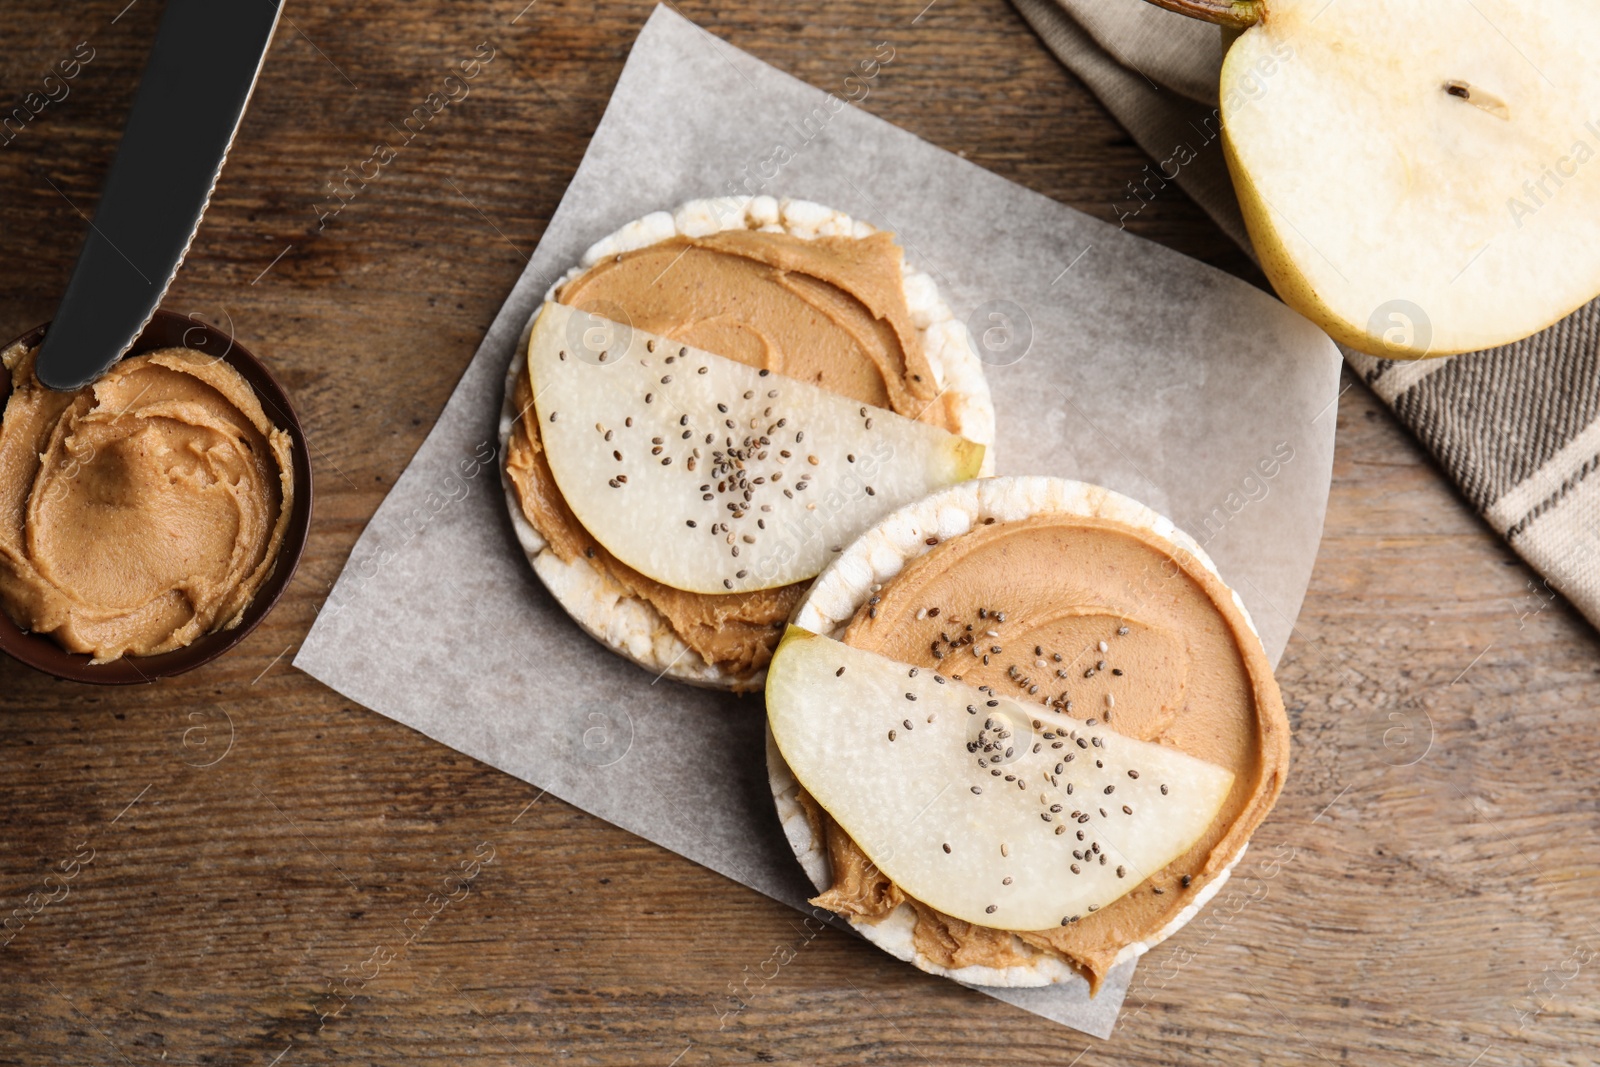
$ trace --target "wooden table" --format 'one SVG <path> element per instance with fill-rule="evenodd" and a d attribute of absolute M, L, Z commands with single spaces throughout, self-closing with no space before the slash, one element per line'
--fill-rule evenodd
<path fill-rule="evenodd" d="M 1291 783 L 1225 898 L 1141 965 L 1116 1039 L 1099 1043 L 915 971 L 844 935 L 810 936 L 793 912 L 349 703 L 288 665 L 360 530 L 418 446 L 541 233 L 577 164 L 649 5 L 513 0 L 333 3 L 289 3 L 253 105 L 169 307 L 228 321 L 292 390 L 315 447 L 318 498 L 310 548 L 284 603 L 235 653 L 182 679 L 120 692 L 84 688 L 0 662 L 0 906 L 30 916 L 0 952 L 0 1062 L 98 1064 L 384 1062 L 923 1064 L 1592 1064 L 1600 1041 L 1600 816 L 1593 770 L 1600 663 L 1594 632 L 1477 520 L 1392 418 L 1361 385 L 1344 392 L 1326 540 L 1281 678 L 1296 733 Z M 813 84 L 828 85 L 881 39 L 898 50 L 864 106 L 939 145 L 1104 220 L 1147 160 L 1002 0 L 714 5 L 683 0 L 689 18 Z M 9 5 L 0 94 L 18 101 L 82 41 L 94 51 L 69 90 L 0 147 L 0 335 L 15 335 L 52 315 L 95 200 L 161 8 L 151 1 L 95 0 L 83 4 Z M 315 217 L 327 190 L 483 40 L 503 56 L 323 230 Z M 1250 277 L 1248 262 L 1174 189 L 1132 219 L 1134 231 Z M 402 952 L 403 922 L 465 857 L 495 858 Z M 76 872 L 63 899 L 44 879 L 63 865 Z"/>

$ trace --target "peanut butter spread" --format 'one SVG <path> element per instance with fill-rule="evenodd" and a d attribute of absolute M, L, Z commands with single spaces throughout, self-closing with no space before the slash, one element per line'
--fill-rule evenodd
<path fill-rule="evenodd" d="M 915 945 L 926 958 L 947 968 L 1025 966 L 1040 952 L 1053 954 L 1081 971 L 1096 989 L 1124 945 L 1153 939 L 1226 868 L 1273 805 L 1287 773 L 1289 728 L 1280 695 L 1264 652 L 1226 586 L 1193 558 L 1140 529 L 1105 520 L 1052 514 L 977 527 L 912 561 L 856 614 L 842 640 L 908 664 L 922 666 L 1039 708 L 1044 729 L 1059 718 L 1098 719 L 1123 734 L 1168 745 L 1236 772 L 1235 784 L 1212 824 L 1187 853 L 1114 902 L 1072 924 L 1020 935 L 963 922 L 907 897 L 808 796 L 801 800 L 831 859 L 835 884 L 813 902 L 872 923 L 905 902 L 915 909 Z"/>
<path fill-rule="evenodd" d="M 745 230 L 693 238 L 679 237 L 602 261 L 565 285 L 556 296 L 560 302 L 751 365 L 817 384 L 836 393 L 950 429 L 955 423 L 939 396 L 934 377 L 908 311 L 902 283 L 902 253 L 889 234 L 805 240 L 784 234 Z M 506 470 L 525 516 L 563 562 L 582 556 L 634 596 L 649 602 L 691 649 L 735 678 L 750 678 L 767 664 L 805 584 L 739 594 L 714 595 L 685 592 L 652 581 L 613 558 L 580 525 L 561 496 L 543 453 L 526 364 L 514 385 L 513 399 L 521 414 L 507 444 Z"/>
<path fill-rule="evenodd" d="M 125 359 L 91 385 L 71 394 L 48 390 L 33 377 L 35 350 L 15 346 L 2 354 L 13 383 L 0 426 L 0 603 L 17 626 L 51 636 L 68 651 L 91 654 L 97 662 L 173 651 L 212 631 L 234 626 L 274 568 L 294 496 L 290 437 L 271 424 L 249 384 L 228 363 L 176 347 Z"/>

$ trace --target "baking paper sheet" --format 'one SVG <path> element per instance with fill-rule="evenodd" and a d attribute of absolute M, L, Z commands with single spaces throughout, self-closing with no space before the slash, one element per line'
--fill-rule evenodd
<path fill-rule="evenodd" d="M 894 72 L 893 42 L 840 59 L 844 76 L 830 98 L 658 7 L 635 44 L 606 113 L 543 239 L 426 441 L 365 531 L 294 663 L 351 699 L 778 900 L 803 908 L 810 890 L 778 827 L 765 775 L 762 704 L 654 679 L 585 637 L 540 586 L 514 539 L 494 461 L 502 383 L 518 337 L 546 290 L 592 243 L 638 216 L 694 198 L 740 192 L 813 199 L 897 232 L 911 262 L 933 275 L 948 302 L 981 339 L 999 417 L 998 472 L 1064 475 L 1109 485 L 1166 513 L 1204 543 L 1252 612 L 1274 661 L 1282 651 L 1314 565 L 1329 486 L 1339 362 L 1332 344 L 1308 323 L 1254 287 L 994 176 L 844 102 Z M 1109 1036 L 1133 969 L 1122 965 L 1092 1001 L 1083 984 L 989 994 L 1092 1035 Z"/>

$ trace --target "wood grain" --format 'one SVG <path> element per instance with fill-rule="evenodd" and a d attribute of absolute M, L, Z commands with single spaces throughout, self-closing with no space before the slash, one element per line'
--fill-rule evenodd
<path fill-rule="evenodd" d="M 1281 676 L 1297 735 L 1290 787 L 1222 900 L 1143 963 L 1114 1041 L 1091 1040 L 924 975 L 832 931 L 813 938 L 794 913 L 343 700 L 287 665 L 361 528 L 419 444 L 537 240 L 578 163 L 649 5 L 639 2 L 376 0 L 356 5 L 289 3 L 253 105 L 169 307 L 230 323 L 293 392 L 314 445 L 319 494 L 311 546 L 287 598 L 234 654 L 189 676 L 138 690 L 93 691 L 0 662 L 0 906 L 28 917 L 0 939 L 0 1063 L 561 1062 L 579 1064 L 1308 1064 L 1591 1064 L 1600 1030 L 1600 812 L 1592 769 L 1600 671 L 1594 632 L 1491 536 L 1372 396 L 1357 384 L 1343 395 L 1325 544 Z M 682 13 L 763 59 L 825 87 L 877 40 L 893 40 L 898 55 L 865 102 L 866 109 L 1024 185 L 1105 220 L 1146 159 L 1002 0 L 684 4 Z M 7 6 L 0 101 L 21 100 L 81 41 L 95 49 L 70 89 L 0 147 L 0 335 L 47 320 L 65 283 L 161 9 L 150 0 Z M 483 40 L 504 56 L 326 226 L 316 219 L 329 180 L 356 164 Z M 1250 267 L 1191 203 L 1170 189 L 1132 221 L 1134 231 L 1251 278 Z M 461 896 L 460 862 L 492 855 Z"/>

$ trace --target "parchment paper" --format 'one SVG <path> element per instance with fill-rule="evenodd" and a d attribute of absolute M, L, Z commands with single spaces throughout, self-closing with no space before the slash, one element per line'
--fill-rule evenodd
<path fill-rule="evenodd" d="M 1339 360 L 1331 343 L 1311 325 L 1254 287 L 1027 191 L 842 102 L 894 73 L 893 44 L 842 57 L 834 100 L 658 7 L 634 46 L 604 118 L 548 230 L 429 436 L 364 533 L 294 663 L 350 698 L 765 894 L 803 909 L 810 890 L 778 827 L 764 769 L 762 704 L 656 680 L 586 638 L 542 589 L 513 538 L 493 457 L 503 377 L 519 334 L 547 288 L 593 242 L 634 218 L 688 199 L 737 191 L 813 199 L 897 232 L 910 260 L 936 278 L 948 303 L 981 335 L 999 418 L 999 472 L 1053 474 L 1104 483 L 1167 513 L 1205 544 L 1252 612 L 1274 661 L 1284 647 L 1316 557 L 1329 485 Z M 1096 1036 L 1109 1036 L 1134 968 L 1125 963 L 1092 1001 L 1083 984 L 990 995 Z"/>

